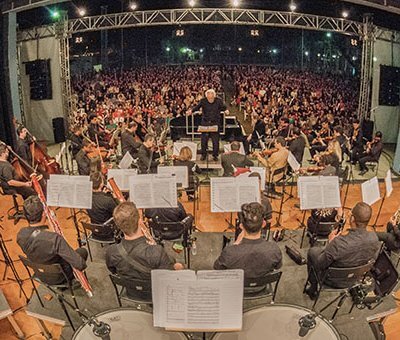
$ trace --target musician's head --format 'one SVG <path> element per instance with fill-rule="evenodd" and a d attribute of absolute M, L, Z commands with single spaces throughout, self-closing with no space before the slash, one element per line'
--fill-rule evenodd
<path fill-rule="evenodd" d="M 20 125 L 17 129 L 17 134 L 21 139 L 25 139 L 27 135 L 27 130 L 24 126 Z"/>
<path fill-rule="evenodd" d="M 9 155 L 9 151 L 6 145 L 2 144 L 0 144 L 0 158 L 3 160 L 7 160 Z"/>
<path fill-rule="evenodd" d="M 231 147 L 231 151 L 238 152 L 240 149 L 240 143 L 238 141 L 234 141 L 230 143 Z"/>
<path fill-rule="evenodd" d="M 289 124 L 289 119 L 286 117 L 282 117 L 280 120 L 280 125 L 284 127 L 288 126 Z"/>
<path fill-rule="evenodd" d="M 77 135 L 81 135 L 82 131 L 82 127 L 78 125 L 74 125 L 71 129 L 72 133 L 76 134 Z"/>
<path fill-rule="evenodd" d="M 251 202 L 253 203 L 243 204 L 241 208 L 241 212 L 239 214 L 240 225 L 242 229 L 244 229 L 247 234 L 256 234 L 260 232 L 263 226 L 264 222 L 264 208 L 260 203 L 256 202 Z"/>
<path fill-rule="evenodd" d="M 148 148 L 150 148 L 154 146 L 155 144 L 155 136 L 152 134 L 146 134 L 144 138 L 144 140 L 143 144 Z"/>
<path fill-rule="evenodd" d="M 44 218 L 43 210 L 43 205 L 40 200 L 38 196 L 34 195 L 33 195 L 25 199 L 23 206 L 23 211 L 25 216 L 27 220 L 30 225 L 37 224 L 43 222 Z"/>
<path fill-rule="evenodd" d="M 97 124 L 98 121 L 97 120 L 98 117 L 96 116 L 98 115 L 92 114 L 88 117 L 90 123 L 93 124 Z"/>
<path fill-rule="evenodd" d="M 137 123 L 133 122 L 129 122 L 131 123 L 128 123 L 127 129 L 131 132 L 133 133 L 134 132 L 137 130 Z"/>
<path fill-rule="evenodd" d="M 182 147 L 179 153 L 179 160 L 184 161 L 190 161 L 192 158 L 192 153 L 191 149 L 187 146 L 183 146 L 185 147 Z"/>
<path fill-rule="evenodd" d="M 375 134 L 375 138 L 373 138 L 377 141 L 383 140 L 382 139 L 383 135 L 381 131 L 377 131 Z"/>
<path fill-rule="evenodd" d="M 278 148 L 284 148 L 286 146 L 286 142 L 284 138 L 285 137 L 280 136 L 276 138 L 275 145 Z"/>
<path fill-rule="evenodd" d="M 83 140 L 82 144 L 82 148 L 85 153 L 88 153 L 91 149 L 92 143 L 88 140 L 84 139 L 86 140 Z"/>
<path fill-rule="evenodd" d="M 294 127 L 292 131 L 293 135 L 297 137 L 300 136 L 300 129 L 298 127 Z"/>
<path fill-rule="evenodd" d="M 139 212 L 136 206 L 133 202 L 123 202 L 116 207 L 113 212 L 113 218 L 116 225 L 124 234 L 126 236 L 132 236 L 138 232 Z"/>
<path fill-rule="evenodd" d="M 92 182 L 92 189 L 95 191 L 101 191 L 104 185 L 104 179 L 102 174 L 100 173 L 102 172 L 95 172 L 90 175 L 90 179 Z"/>
<path fill-rule="evenodd" d="M 370 219 L 372 215 L 372 210 L 371 206 L 366 203 L 362 202 L 359 202 L 352 208 L 351 213 L 350 220 L 350 224 L 352 228 L 366 228 Z"/>
<path fill-rule="evenodd" d="M 216 93 L 214 89 L 208 89 L 205 93 L 207 99 L 210 103 L 214 102 L 214 101 L 216 97 Z"/>
<path fill-rule="evenodd" d="M 323 122 L 322 120 L 322 128 L 327 129 L 329 126 L 329 121 L 328 120 L 324 120 Z"/>
<path fill-rule="evenodd" d="M 338 135 L 343 135 L 343 127 L 341 126 L 335 126 L 334 129 L 335 134 Z"/>
<path fill-rule="evenodd" d="M 358 119 L 354 119 L 352 124 L 354 129 L 355 129 L 359 128 L 360 124 L 360 120 Z"/>

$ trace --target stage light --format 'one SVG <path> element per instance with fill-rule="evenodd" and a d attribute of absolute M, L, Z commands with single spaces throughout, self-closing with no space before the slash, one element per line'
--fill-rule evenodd
<path fill-rule="evenodd" d="M 239 47 L 238 50 L 240 52 L 243 50 L 242 47 Z"/>
<path fill-rule="evenodd" d="M 278 50 L 277 49 L 273 49 L 272 52 L 273 54 L 277 54 L 278 52 Z"/>
<path fill-rule="evenodd" d="M 76 44 L 81 43 L 83 42 L 83 38 L 81 37 L 76 37 L 75 39 L 75 43 L 78 43 Z"/>
<path fill-rule="evenodd" d="M 184 29 L 179 29 L 177 30 L 176 31 L 176 36 L 181 37 L 185 35 L 185 33 Z"/>
<path fill-rule="evenodd" d="M 349 12 L 345 10 L 341 12 L 343 13 L 341 14 L 343 18 L 347 18 L 349 16 Z"/>
<path fill-rule="evenodd" d="M 291 3 L 289 7 L 292 12 L 294 12 L 295 11 L 297 7 L 296 4 L 292 3 Z"/>
<path fill-rule="evenodd" d="M 196 5 L 196 1 L 194 0 L 189 0 L 188 3 L 190 7 L 194 7 Z"/>
<path fill-rule="evenodd" d="M 169 52 L 170 52 L 171 48 L 170 47 L 166 47 L 166 51 Z"/>
<path fill-rule="evenodd" d="M 79 16 L 84 17 L 86 14 L 86 10 L 83 8 L 79 8 L 78 11 Z"/>
<path fill-rule="evenodd" d="M 200 50 L 200 53 L 203 53 L 204 51 L 204 49 L 202 47 Z"/>
<path fill-rule="evenodd" d="M 356 61 L 357 59 L 356 55 L 355 57 L 354 55 L 352 58 L 353 61 Z"/>
<path fill-rule="evenodd" d="M 261 51 L 259 50 L 257 50 L 257 53 L 261 53 Z"/>
<path fill-rule="evenodd" d="M 317 57 L 321 57 L 321 54 L 319 53 L 318 52 Z"/>
<path fill-rule="evenodd" d="M 133 2 L 129 4 L 129 8 L 133 11 L 135 11 L 137 8 L 137 4 Z"/>
<path fill-rule="evenodd" d="M 235 7 L 239 7 L 240 3 L 240 1 L 238 0 L 232 0 L 232 6 Z"/>
<path fill-rule="evenodd" d="M 326 35 L 326 37 L 331 38 L 332 34 L 331 32 L 327 32 Z"/>
<path fill-rule="evenodd" d="M 49 13 L 51 14 L 51 18 L 54 20 L 56 20 L 60 18 L 60 12 L 57 10 L 53 10 Z"/>
<path fill-rule="evenodd" d="M 376 62 L 378 60 L 377 57 L 373 57 L 373 61 Z"/>
<path fill-rule="evenodd" d="M 337 56 L 336 55 L 332 55 L 332 58 L 335 59 L 336 59 Z"/>
<path fill-rule="evenodd" d="M 305 56 L 309 56 L 309 52 L 307 51 L 304 52 Z"/>

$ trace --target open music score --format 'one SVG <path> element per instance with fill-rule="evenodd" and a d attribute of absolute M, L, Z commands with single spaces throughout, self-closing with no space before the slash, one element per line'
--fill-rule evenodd
<path fill-rule="evenodd" d="M 164 327 L 170 330 L 193 331 L 239 331 L 242 327 L 242 315 L 244 271 L 240 269 L 238 270 L 208 271 L 200 271 L 196 272 L 189 270 L 176 271 L 162 270 L 151 270 L 151 276 L 153 304 L 154 327 Z"/>
<path fill-rule="evenodd" d="M 303 210 L 315 209 L 336 208 L 341 207 L 341 203 L 339 183 L 339 178 L 336 176 L 300 176 L 298 179 L 298 193 L 300 200 L 300 209 Z"/>
<path fill-rule="evenodd" d="M 376 176 L 366 181 L 361 184 L 362 198 L 363 202 L 372 205 L 380 199 L 380 193 L 378 179 Z"/>
<path fill-rule="evenodd" d="M 388 169 L 388 170 L 385 177 L 385 183 L 386 193 L 386 197 L 390 197 L 391 194 L 393 190 L 392 179 L 392 174 L 390 169 Z"/>
<path fill-rule="evenodd" d="M 189 181 L 188 168 L 185 166 L 158 166 L 157 171 L 158 174 L 164 176 L 166 175 L 171 176 L 175 176 L 176 180 L 176 182 L 180 187 L 184 188 L 188 188 L 189 186 Z"/>
<path fill-rule="evenodd" d="M 203 132 L 201 133 L 206 132 L 204 133 L 209 132 L 218 132 L 218 125 L 206 126 L 199 125 L 198 130 L 198 132 Z"/>
<path fill-rule="evenodd" d="M 92 183 L 89 176 L 79 176 L 57 175 L 51 175 L 47 183 L 47 203 L 49 206 L 82 209 L 92 209 Z"/>
<path fill-rule="evenodd" d="M 211 178 L 211 212 L 237 212 L 241 210 L 242 204 L 254 202 L 260 202 L 261 198 L 260 196 L 259 179 L 254 177 L 237 176 L 239 177 L 233 177 Z"/>
<path fill-rule="evenodd" d="M 130 152 L 127 151 L 121 160 L 118 166 L 121 169 L 129 169 L 134 159 L 133 158 L 130 153 Z"/>
<path fill-rule="evenodd" d="M 124 191 L 128 191 L 129 189 L 129 178 L 137 175 L 137 169 L 109 169 L 107 173 L 107 177 L 108 179 L 113 178 L 120 189 L 120 190 Z"/>

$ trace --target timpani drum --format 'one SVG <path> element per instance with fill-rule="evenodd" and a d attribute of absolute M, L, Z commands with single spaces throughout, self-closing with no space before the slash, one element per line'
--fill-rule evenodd
<path fill-rule="evenodd" d="M 341 340 L 340 336 L 336 329 L 325 319 L 320 316 L 316 316 L 316 324 L 315 328 L 309 330 L 308 334 L 303 338 L 299 338 L 299 319 L 308 314 L 313 312 L 300 306 L 284 304 L 274 304 L 263 307 L 252 309 L 244 313 L 243 318 L 243 325 L 242 330 L 238 332 L 216 333 L 211 340 L 259 340 L 263 339 L 274 340 L 291 340 L 296 339 L 319 340 Z"/>
<path fill-rule="evenodd" d="M 153 325 L 153 315 L 133 308 L 119 308 L 110 310 L 100 313 L 95 316 L 98 320 L 108 324 L 111 328 L 110 339 L 115 340 L 129 339 L 146 340 L 189 340 L 184 333 L 174 332 L 168 332 L 161 328 L 155 327 Z M 100 338 L 94 335 L 91 326 L 85 323 L 76 331 L 72 339 L 75 340 L 99 340 Z"/>

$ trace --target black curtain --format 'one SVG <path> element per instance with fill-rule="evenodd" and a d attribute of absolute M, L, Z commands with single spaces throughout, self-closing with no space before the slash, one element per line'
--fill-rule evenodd
<path fill-rule="evenodd" d="M 0 14 L 0 49 L 1 53 L 0 58 L 0 139 L 10 145 L 14 146 L 15 140 L 15 135 L 12 120 L 13 116 L 12 112 L 12 108 L 9 79 L 8 65 L 8 24 L 7 15 Z"/>

